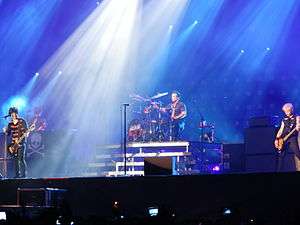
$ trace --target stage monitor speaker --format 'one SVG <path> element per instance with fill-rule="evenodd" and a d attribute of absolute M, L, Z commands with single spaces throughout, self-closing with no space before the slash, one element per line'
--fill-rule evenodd
<path fill-rule="evenodd" d="M 171 157 L 147 157 L 145 158 L 144 159 L 144 174 L 145 176 L 150 175 L 172 175 L 173 167 L 173 158 Z"/>
<path fill-rule="evenodd" d="M 252 128 L 247 128 L 245 131 L 245 153 L 246 155 L 265 154 L 272 154 L 276 152 L 274 145 L 274 141 L 276 134 L 277 129 L 274 127 L 254 127 Z"/>
<path fill-rule="evenodd" d="M 0 136 L 0 177 L 2 177 L 11 178 L 15 176 L 14 172 L 14 170 L 15 172 L 12 158 L 7 155 L 5 159 L 5 153 L 6 149 L 5 144 L 5 137 L 4 133 L 1 133 Z"/>

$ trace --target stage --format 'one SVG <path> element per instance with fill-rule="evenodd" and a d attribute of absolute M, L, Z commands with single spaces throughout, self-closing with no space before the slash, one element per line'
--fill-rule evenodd
<path fill-rule="evenodd" d="M 295 172 L 293 173 L 228 174 L 224 175 L 158 176 L 140 177 L 126 177 L 62 178 L 24 179 L 11 179 L 1 180 L 0 185 L 0 202 L 2 212 L 17 205 L 17 189 L 40 188 L 48 188 L 63 189 L 67 191 L 65 196 L 64 207 L 70 208 L 70 214 L 73 219 L 80 218 L 87 218 L 90 216 L 95 216 L 99 218 L 112 218 L 117 215 L 126 217 L 146 217 L 148 213 L 148 208 L 153 207 L 162 208 L 178 219 L 182 220 L 190 218 L 196 219 L 202 217 L 216 217 L 221 216 L 225 209 L 229 209 L 233 214 L 237 214 L 242 218 L 280 218 L 287 213 L 293 213 L 300 209 L 297 199 L 300 188 L 300 173 Z M 117 213 L 113 208 L 114 202 L 118 202 L 118 209 Z M 23 207 L 27 205 L 23 203 Z"/>
<path fill-rule="evenodd" d="M 0 0 L 0 111 L 0 225 L 7 215 L 10 225 L 10 218 L 23 218 L 25 214 L 32 215 L 44 214 L 48 224 L 98 224 L 113 225 L 132 224 L 139 225 L 162 224 L 207 225 L 300 224 L 300 205 L 297 200 L 300 187 L 300 116 L 299 87 L 300 61 L 300 0 L 277 1 L 213 0 L 207 1 L 167 0 L 50 0 Z M 147 223 L 146 218 L 167 218 L 169 222 L 154 221 Z M 32 224 L 29 217 L 16 224 Z M 124 221 L 132 218 L 144 218 L 140 222 Z M 219 218 L 231 219 L 226 222 L 215 222 Z M 85 222 L 93 217 L 95 222 Z"/>

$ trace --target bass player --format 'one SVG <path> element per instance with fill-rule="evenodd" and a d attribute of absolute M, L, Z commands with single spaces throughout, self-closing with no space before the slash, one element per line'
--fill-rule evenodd
<path fill-rule="evenodd" d="M 295 155 L 295 161 L 299 161 L 300 159 L 300 152 L 298 142 L 298 136 L 300 128 L 300 117 L 295 115 L 294 112 L 294 108 L 292 104 L 291 103 L 287 103 L 283 105 L 282 109 L 285 115 L 283 119 L 282 120 L 280 128 L 277 133 L 276 138 L 274 143 L 276 148 L 278 151 L 278 156 L 277 171 L 281 171 L 283 168 L 282 169 L 282 164 L 285 153 L 287 150 L 291 150 Z"/>

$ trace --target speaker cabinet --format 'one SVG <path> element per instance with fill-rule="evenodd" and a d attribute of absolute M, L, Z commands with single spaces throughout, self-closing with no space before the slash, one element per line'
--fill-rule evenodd
<path fill-rule="evenodd" d="M 245 153 L 246 155 L 265 154 L 274 154 L 275 152 L 274 141 L 276 134 L 277 128 L 273 127 L 254 127 L 250 128 L 245 129 Z"/>
<path fill-rule="evenodd" d="M 223 147 L 223 168 L 224 172 L 230 173 L 233 172 L 243 172 L 245 169 L 245 153 L 244 155 L 245 149 L 245 145 L 243 144 L 224 144 Z"/>
<path fill-rule="evenodd" d="M 246 159 L 246 171 L 249 172 L 275 172 L 277 171 L 277 167 L 278 159 L 276 154 L 266 154 L 264 155 L 255 155 L 247 156 Z M 294 154 L 286 154 L 283 159 L 282 163 L 282 167 L 280 172 L 296 171 L 296 166 L 294 156 Z"/>
<path fill-rule="evenodd" d="M 5 147 L 5 137 L 4 133 L 0 133 L 0 158 L 3 158 L 4 157 Z"/>
<path fill-rule="evenodd" d="M 4 133 L 1 133 L 0 136 L 0 177 L 4 177 L 9 178 L 14 177 L 15 173 L 14 175 L 15 170 L 14 169 L 13 160 L 7 155 L 5 159 L 5 153 L 6 149 L 5 142 L 5 137 Z"/>

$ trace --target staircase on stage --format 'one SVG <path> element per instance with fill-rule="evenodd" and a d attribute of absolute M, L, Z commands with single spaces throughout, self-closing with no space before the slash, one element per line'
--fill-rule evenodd
<path fill-rule="evenodd" d="M 177 142 L 133 142 L 127 144 L 126 159 L 127 175 L 145 175 L 144 167 L 145 165 L 145 160 L 149 159 L 170 158 L 172 162 L 172 174 L 175 175 L 209 173 L 215 172 L 215 167 L 218 171 L 222 166 L 222 145 L 217 143 L 206 143 L 183 141 L 179 141 Z M 106 145 L 97 147 L 97 152 L 92 162 L 89 163 L 87 169 L 83 175 L 86 176 L 115 176 L 124 175 L 124 153 L 121 145 Z"/>

